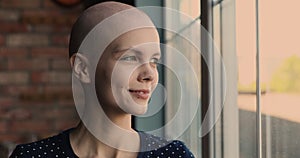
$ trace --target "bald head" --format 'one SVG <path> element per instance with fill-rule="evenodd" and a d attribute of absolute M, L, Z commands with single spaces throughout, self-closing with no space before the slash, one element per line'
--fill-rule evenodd
<path fill-rule="evenodd" d="M 104 20 L 113 15 L 117 13 L 119 13 L 126 10 L 133 10 L 138 14 L 144 14 L 143 12 L 139 10 L 132 6 L 125 4 L 117 2 L 114 2 L 110 1 L 112 2 L 107 2 L 99 3 L 90 7 L 83 12 L 79 17 L 73 26 L 71 33 L 69 45 L 69 54 L 70 58 L 74 53 L 77 53 L 80 46 L 82 42 L 86 36 L 93 28 Z M 133 18 L 135 17 L 130 18 L 129 16 L 129 19 L 136 20 L 138 20 Z M 125 22 L 132 22 L 130 21 L 122 21 Z M 122 25 L 118 26 L 122 28 Z"/>

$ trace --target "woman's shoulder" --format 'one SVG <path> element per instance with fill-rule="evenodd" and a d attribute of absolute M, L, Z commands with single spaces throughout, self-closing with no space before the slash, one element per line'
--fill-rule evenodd
<path fill-rule="evenodd" d="M 142 135 L 141 145 L 143 154 L 140 156 L 139 157 L 159 157 L 161 158 L 166 157 L 171 157 L 190 158 L 194 158 L 194 156 L 192 153 L 184 143 L 185 142 L 183 142 L 179 140 L 173 140 L 169 141 L 163 138 L 149 134 L 142 133 L 141 135 Z"/>
<path fill-rule="evenodd" d="M 69 152 L 69 145 L 68 141 L 69 141 L 68 137 L 69 135 L 68 134 L 71 129 L 69 129 L 58 134 L 41 140 L 29 143 L 17 145 L 10 157 L 11 158 L 31 158 L 36 157 L 34 158 L 45 157 L 57 157 L 63 155 L 66 157 L 71 156 Z"/>

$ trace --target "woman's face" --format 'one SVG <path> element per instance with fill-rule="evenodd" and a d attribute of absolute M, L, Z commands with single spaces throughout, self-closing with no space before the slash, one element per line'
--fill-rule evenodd
<path fill-rule="evenodd" d="M 158 81 L 157 62 L 160 58 L 159 36 L 155 28 L 144 28 L 128 32 L 122 35 L 111 43 L 104 52 L 101 57 L 97 66 L 96 76 L 95 80 L 96 90 L 100 104 L 106 113 L 127 113 L 137 115 L 142 114 L 146 112 L 149 99 L 156 86 Z"/>

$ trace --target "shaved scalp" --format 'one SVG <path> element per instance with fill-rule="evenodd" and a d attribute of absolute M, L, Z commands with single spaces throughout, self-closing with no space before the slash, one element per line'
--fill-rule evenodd
<path fill-rule="evenodd" d="M 136 7 L 125 4 L 117 2 L 115 2 L 109 1 L 111 2 L 107 2 L 99 3 L 90 7 L 83 12 L 79 17 L 73 26 L 72 29 L 70 37 L 69 48 L 69 57 L 70 57 L 75 53 L 77 53 L 81 43 L 87 34 L 98 24 L 105 19 L 117 13 L 128 9 L 132 9 Z M 145 14 L 143 12 L 139 11 L 141 14 Z"/>

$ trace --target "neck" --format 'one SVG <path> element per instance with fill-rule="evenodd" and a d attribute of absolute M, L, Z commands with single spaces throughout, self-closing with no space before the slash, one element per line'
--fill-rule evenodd
<path fill-rule="evenodd" d="M 75 154 L 79 157 L 105 157 L 109 158 L 124 157 L 136 157 L 136 152 L 139 151 L 140 141 L 138 133 L 131 128 L 131 115 L 119 116 L 111 117 L 111 114 L 108 114 L 109 118 L 114 118 L 110 120 L 119 127 L 119 130 L 116 130 L 116 127 L 105 124 L 106 121 L 97 124 L 97 128 L 88 129 L 82 121 L 79 124 L 70 135 L 70 142 Z M 95 130 L 99 135 L 94 134 Z M 124 147 L 129 147 L 124 150 L 123 151 Z M 120 131 L 124 131 L 121 134 Z M 109 142 L 110 144 L 104 143 Z M 99 136 L 101 137 L 99 140 Z"/>
<path fill-rule="evenodd" d="M 132 128 L 131 120 L 132 116 L 130 114 L 126 114 L 122 111 L 118 112 L 114 112 L 118 110 L 113 109 L 112 111 L 108 111 L 108 110 L 105 111 L 105 115 L 108 117 L 111 122 L 112 123 L 123 129 L 128 130 L 133 132 L 134 130 Z"/>
<path fill-rule="evenodd" d="M 86 105 L 81 110 L 79 114 L 82 122 L 70 133 L 70 142 L 75 154 L 79 157 L 92 157 L 96 158 L 99 157 L 112 158 L 123 157 L 127 158 L 136 157 L 136 153 L 139 151 L 140 145 L 140 139 L 138 133 L 131 128 L 131 115 L 120 111 L 113 108 L 105 109 L 105 113 L 104 111 L 97 102 L 99 101 L 94 98 L 97 98 L 94 93 L 88 94 L 85 97 Z M 103 107 L 109 107 L 108 105 Z"/>

